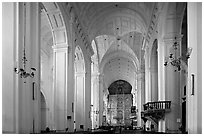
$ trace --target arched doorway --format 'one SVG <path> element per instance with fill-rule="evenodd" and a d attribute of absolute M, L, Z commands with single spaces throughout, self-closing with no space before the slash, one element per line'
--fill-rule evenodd
<path fill-rule="evenodd" d="M 133 104 L 133 97 L 131 93 L 132 89 L 132 86 L 127 81 L 123 80 L 116 80 L 118 81 L 114 81 L 108 88 L 109 93 L 108 97 L 107 116 L 107 123 L 112 126 L 120 126 L 131 127 L 132 125 L 132 120 L 130 119 L 131 115 L 131 107 Z"/>
<path fill-rule="evenodd" d="M 150 71 L 151 75 L 150 73 L 151 81 L 151 100 L 153 101 L 157 101 L 158 99 L 158 54 L 157 50 L 158 46 L 157 44 L 157 40 L 156 39 L 153 43 L 152 50 L 151 49 L 150 64 Z"/>
<path fill-rule="evenodd" d="M 75 51 L 75 59 L 74 63 L 75 75 L 75 83 L 74 100 L 74 128 L 77 132 L 78 131 L 84 130 L 85 120 L 85 86 L 85 63 L 83 54 L 81 48 L 78 46 L 76 46 Z"/>

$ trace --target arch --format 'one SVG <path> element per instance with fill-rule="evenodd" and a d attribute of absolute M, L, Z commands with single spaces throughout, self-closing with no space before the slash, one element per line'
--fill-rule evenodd
<path fill-rule="evenodd" d="M 46 100 L 43 93 L 42 94 L 42 90 L 40 93 L 41 95 L 40 99 L 41 97 L 41 130 L 44 130 L 44 132 L 47 126 L 47 107 Z"/>
<path fill-rule="evenodd" d="M 109 95 L 122 94 L 131 94 L 132 87 L 130 83 L 124 80 L 116 80 L 118 81 L 113 81 L 115 82 L 111 83 L 109 87 L 108 86 Z"/>
<path fill-rule="evenodd" d="M 52 2 L 42 2 L 42 5 L 44 9 L 44 11 L 49 21 L 51 30 L 52 30 L 53 40 L 54 45 L 63 44 L 67 44 L 68 42 L 67 35 L 66 26 L 68 26 L 67 22 L 65 20 L 64 22 L 66 16 L 65 11 L 63 9 L 61 4 L 60 3 Z"/>
<path fill-rule="evenodd" d="M 75 73 L 85 72 L 85 62 L 83 53 L 81 48 L 79 47 L 81 46 L 76 46 L 75 51 L 75 56 L 74 65 Z"/>

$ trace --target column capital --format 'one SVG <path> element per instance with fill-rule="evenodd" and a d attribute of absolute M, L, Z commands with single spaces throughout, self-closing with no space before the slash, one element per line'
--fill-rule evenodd
<path fill-rule="evenodd" d="M 68 46 L 68 44 L 55 44 L 57 45 L 53 45 L 52 48 L 54 51 L 59 51 L 70 50 L 70 48 L 72 47 Z"/>

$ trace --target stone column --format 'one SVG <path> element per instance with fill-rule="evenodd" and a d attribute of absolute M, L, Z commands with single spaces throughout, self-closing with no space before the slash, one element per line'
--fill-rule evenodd
<path fill-rule="evenodd" d="M 173 67 L 170 63 L 169 65 L 165 67 L 165 100 L 167 100 L 171 101 L 171 112 L 165 114 L 165 123 L 167 132 L 169 130 L 172 132 L 178 132 L 180 126 L 180 122 L 179 121 L 181 117 L 180 116 L 180 107 L 181 109 L 180 102 L 180 74 L 177 70 L 177 72 L 174 71 L 178 68 L 174 66 Z M 164 39 L 165 53 L 164 57 L 165 56 L 167 57 L 172 49 L 172 45 L 173 45 L 175 41 L 174 37 L 176 36 L 172 36 Z M 177 41 L 179 44 L 180 46 L 181 42 L 181 36 L 177 35 Z M 179 46 L 176 48 L 178 48 L 176 53 L 177 57 L 179 56 L 180 50 Z"/>

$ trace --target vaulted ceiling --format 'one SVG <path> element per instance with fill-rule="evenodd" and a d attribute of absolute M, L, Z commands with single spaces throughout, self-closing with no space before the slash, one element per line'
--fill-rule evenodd
<path fill-rule="evenodd" d="M 134 84 L 135 80 L 135 74 L 140 64 L 135 65 L 142 58 L 141 54 L 141 50 L 144 38 L 147 32 L 151 19 L 152 13 L 155 3 L 141 2 L 85 2 L 77 2 L 73 4 L 76 13 L 83 27 L 87 33 L 90 40 L 95 40 L 96 48 L 95 53 L 97 53 L 98 59 L 99 64 L 105 60 L 106 63 L 102 70 L 104 74 L 104 80 L 107 88 L 111 83 L 117 80 L 121 79 L 127 81 L 132 85 Z M 131 60 L 127 57 L 128 55 L 135 59 Z M 112 54 L 116 54 L 115 57 L 108 57 Z M 139 60 L 136 62 L 133 60 Z M 127 55 L 120 55 L 125 54 Z"/>

